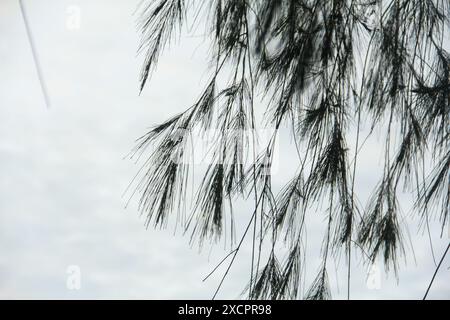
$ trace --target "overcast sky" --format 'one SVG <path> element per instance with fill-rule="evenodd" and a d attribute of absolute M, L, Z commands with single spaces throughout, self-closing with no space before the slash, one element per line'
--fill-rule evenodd
<path fill-rule="evenodd" d="M 219 281 L 220 273 L 205 282 L 201 280 L 227 252 L 222 245 L 207 247 L 199 253 L 197 247 L 189 247 L 188 238 L 169 230 L 146 230 L 136 208 L 137 198 L 125 209 L 126 199 L 122 194 L 139 167 L 124 157 L 134 145 L 134 140 L 145 132 L 148 127 L 161 122 L 190 105 L 202 90 L 208 78 L 205 61 L 208 45 L 201 37 L 190 37 L 171 47 L 161 59 L 156 73 L 140 97 L 138 79 L 142 58 L 136 55 L 139 39 L 135 28 L 137 0 L 24 0 L 28 13 L 51 103 L 50 109 L 46 108 L 35 70 L 18 0 L 0 0 L 0 11 L 0 200 L 0 298 L 60 298 L 65 299 L 100 298 L 184 299 L 211 298 Z M 408 217 L 410 202 L 403 200 L 405 219 L 403 223 L 411 235 L 414 256 L 409 248 L 407 262 L 401 264 L 398 283 L 393 275 L 386 276 L 380 266 L 381 285 L 379 289 L 371 289 L 366 284 L 366 267 L 356 257 L 353 263 L 352 298 L 418 299 L 422 297 L 435 268 L 426 235 L 418 232 L 418 221 Z M 238 298 L 249 275 L 248 255 L 250 250 L 245 246 L 224 285 L 219 298 Z M 375 142 L 367 147 L 361 160 L 359 191 L 367 195 L 378 179 L 374 166 L 381 164 Z M 306 285 L 315 277 L 322 234 L 318 233 L 325 217 L 318 215 L 316 219 L 311 219 L 308 231 L 309 262 L 306 271 Z M 450 299 L 450 257 L 446 258 L 428 297 Z M 329 269 L 334 298 L 345 298 L 345 262 L 331 263 Z M 439 239 L 439 223 L 432 223 L 433 241 L 436 255 L 440 257 L 449 240 L 448 231 Z M 81 289 L 73 290 L 67 287 L 68 266 L 78 266 L 81 272 Z M 242 205 L 238 220 L 245 223 L 251 208 Z M 71 28 L 73 14 L 80 10 L 80 28 Z M 280 169 L 273 183 L 282 185 L 286 172 Z M 281 157 L 289 162 L 289 145 L 280 146 L 280 152 L 288 150 Z"/>

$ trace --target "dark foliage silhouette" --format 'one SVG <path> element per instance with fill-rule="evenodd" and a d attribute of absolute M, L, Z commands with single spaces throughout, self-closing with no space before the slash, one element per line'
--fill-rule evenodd
<path fill-rule="evenodd" d="M 141 194 L 140 209 L 155 226 L 165 226 L 171 215 L 190 235 L 193 242 L 215 241 L 226 233 L 231 235 L 233 250 L 221 263 L 227 262 L 228 267 L 215 293 L 215 297 L 234 262 L 245 238 L 250 238 L 253 246 L 249 282 L 245 291 L 250 299 L 327 299 L 331 297 L 327 273 L 330 259 L 344 253 L 348 260 L 348 294 L 350 298 L 351 254 L 361 254 L 369 263 L 381 256 L 387 269 L 397 274 L 399 260 L 405 253 L 405 235 L 402 229 L 398 192 L 407 190 L 415 197 L 414 211 L 426 224 L 435 215 L 443 229 L 449 224 L 450 172 L 450 54 L 444 49 L 444 41 L 450 30 L 450 2 L 446 0 L 214 0 L 207 1 L 158 0 L 145 2 L 139 25 L 142 35 L 141 52 L 146 56 L 141 78 L 142 91 L 163 50 L 180 31 L 188 16 L 205 16 L 209 27 L 206 37 L 212 39 L 211 76 L 198 100 L 182 113 L 153 128 L 139 140 L 134 153 L 141 155 L 150 145 L 155 150 L 145 162 L 137 190 Z M 363 124 L 369 124 L 371 134 L 376 130 L 383 132 L 383 172 L 367 204 L 359 203 L 355 181 L 359 153 L 365 142 L 361 134 Z M 303 275 L 306 215 L 323 203 L 326 225 L 321 252 L 322 261 L 317 275 L 303 297 L 299 289 Z M 299 160 L 297 172 L 278 193 L 272 187 L 271 168 L 281 125 L 291 130 Z M 191 154 L 188 145 L 192 135 L 214 129 L 214 143 L 210 145 L 211 161 L 195 194 L 192 213 L 186 209 Z M 234 242 L 233 204 L 239 197 L 253 202 L 253 210 L 244 233 Z M 267 143 L 260 147 L 256 129 L 262 123 L 273 131 Z M 256 98 L 266 103 L 266 110 L 255 110 Z M 256 120 L 263 112 L 264 120 Z"/>

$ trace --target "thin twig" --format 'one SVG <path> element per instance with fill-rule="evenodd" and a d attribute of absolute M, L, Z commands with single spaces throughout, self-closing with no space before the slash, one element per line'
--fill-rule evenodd
<path fill-rule="evenodd" d="M 440 267 L 442 263 L 446 256 L 446 255 L 450 248 L 450 243 L 449 243 L 436 269 L 430 282 L 425 294 L 423 298 L 423 300 L 426 300 L 427 296 L 432 285 Z"/>
<path fill-rule="evenodd" d="M 202 281 L 204 282 L 205 281 L 217 270 L 228 257 L 234 253 L 235 253 L 236 249 L 233 250 L 224 257 L 214 268 Z"/>

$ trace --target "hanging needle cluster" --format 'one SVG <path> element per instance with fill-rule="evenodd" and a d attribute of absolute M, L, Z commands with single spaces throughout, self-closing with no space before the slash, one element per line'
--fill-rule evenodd
<path fill-rule="evenodd" d="M 204 36 L 211 41 L 210 76 L 196 101 L 181 113 L 154 127 L 138 140 L 134 153 L 142 156 L 149 147 L 153 150 L 146 159 L 140 172 L 136 192 L 140 194 L 139 209 L 147 218 L 147 225 L 163 228 L 171 218 L 190 235 L 191 242 L 214 242 L 231 234 L 232 250 L 225 260 L 228 266 L 214 296 L 218 293 L 246 238 L 252 243 L 251 268 L 244 292 L 252 299 L 328 299 L 332 297 L 328 277 L 331 259 L 345 253 L 350 264 L 352 251 L 370 264 L 381 258 L 388 271 L 398 272 L 399 260 L 405 256 L 405 235 L 398 196 L 399 192 L 409 192 L 414 199 L 413 212 L 423 221 L 433 218 L 444 229 L 449 224 L 450 172 L 450 53 L 445 50 L 450 28 L 450 2 L 445 0 L 166 0 L 145 0 L 138 25 L 142 41 L 139 49 L 145 60 L 140 79 L 142 91 L 153 72 L 162 53 L 182 31 L 189 17 L 196 17 L 194 24 L 206 20 L 207 30 Z M 355 181 L 359 153 L 364 146 L 362 127 L 370 128 L 370 134 L 381 132 L 382 172 L 367 203 L 360 203 Z M 281 127 L 289 129 L 293 140 L 292 149 L 299 155 L 296 174 L 278 191 L 272 187 L 272 169 Z M 304 275 L 307 216 L 321 214 L 326 225 L 320 252 L 321 262 L 314 282 L 304 284 Z M 193 203 L 186 209 L 192 164 L 189 147 L 191 138 L 213 131 L 210 160 L 193 196 Z M 245 215 L 232 206 L 241 200 L 251 203 L 252 209 L 244 233 L 234 240 L 234 214 Z M 268 139 L 261 145 L 257 128 L 263 126 L 271 132 Z"/>

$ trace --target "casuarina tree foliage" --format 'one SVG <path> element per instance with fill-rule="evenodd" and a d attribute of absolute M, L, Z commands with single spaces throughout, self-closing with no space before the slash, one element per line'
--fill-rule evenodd
<path fill-rule="evenodd" d="M 171 218 L 183 227 L 193 242 L 217 241 L 220 237 L 234 234 L 234 215 L 243 213 L 232 208 L 241 197 L 253 205 L 245 231 L 234 241 L 231 252 L 222 262 L 227 266 L 215 296 L 233 264 L 246 238 L 252 242 L 251 269 L 245 291 L 249 299 L 326 299 L 331 297 L 327 274 L 330 259 L 344 255 L 348 264 L 347 280 L 350 285 L 352 254 L 361 256 L 369 263 L 381 258 L 387 270 L 397 274 L 399 260 L 405 253 L 405 239 L 398 196 L 399 192 L 409 191 L 414 199 L 413 211 L 426 226 L 431 219 L 445 230 L 449 223 L 450 173 L 450 55 L 444 45 L 450 29 L 450 0 L 165 0 L 146 0 L 138 26 L 143 35 L 140 50 L 146 57 L 140 80 L 143 90 L 163 51 L 180 32 L 188 17 L 196 17 L 195 22 L 206 21 L 208 27 L 204 37 L 211 41 L 209 78 L 197 100 L 183 112 L 154 127 L 139 139 L 135 151 L 140 156 L 149 146 L 153 150 L 145 161 L 136 188 L 140 195 L 140 209 L 147 217 L 147 224 L 163 228 Z M 383 171 L 367 203 L 359 203 L 356 183 L 358 158 L 366 140 L 373 132 L 381 132 Z M 321 264 L 316 277 L 306 290 L 298 290 L 303 282 L 304 254 L 308 214 L 323 215 L 326 226 L 320 252 Z M 273 189 L 271 171 L 281 127 L 291 130 L 293 152 L 298 154 L 297 171 L 280 191 Z M 214 132 L 210 149 L 211 160 L 194 192 L 192 209 L 185 209 L 191 187 L 192 153 L 188 146 L 193 136 Z M 257 128 L 263 127 L 272 130 L 269 139 L 261 146 Z M 362 134 L 362 126 L 370 128 L 368 136 Z"/>

